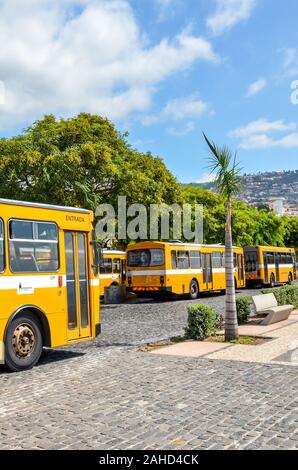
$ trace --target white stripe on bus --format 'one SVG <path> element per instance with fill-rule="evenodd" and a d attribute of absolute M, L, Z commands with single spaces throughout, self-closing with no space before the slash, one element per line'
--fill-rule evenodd
<path fill-rule="evenodd" d="M 175 269 L 171 270 L 157 270 L 135 271 L 128 271 L 127 274 L 129 276 L 160 276 L 165 275 L 163 276 L 179 274 L 185 275 L 190 274 L 200 274 L 204 273 L 202 269 Z M 212 270 L 214 274 L 221 273 L 225 273 L 225 268 L 213 268 Z M 234 272 L 236 272 L 238 268 L 234 268 Z"/>
<path fill-rule="evenodd" d="M 62 276 L 62 286 L 66 288 L 66 275 L 45 275 L 23 276 L 14 275 L 12 276 L 0 276 L 0 290 L 19 289 L 34 288 L 32 289 L 41 288 L 59 288 L 59 277 Z M 99 286 L 99 279 L 89 279 L 89 286 Z M 68 280 L 67 282 L 72 282 Z"/>

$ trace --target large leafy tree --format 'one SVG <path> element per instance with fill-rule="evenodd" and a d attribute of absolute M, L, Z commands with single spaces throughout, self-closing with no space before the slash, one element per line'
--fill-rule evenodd
<path fill-rule="evenodd" d="M 56 120 L 54 116 L 50 115 L 35 123 L 22 134 L 13 138 L 0 140 L 0 196 L 8 198 L 84 207 L 94 209 L 101 202 L 116 204 L 118 195 L 127 195 L 128 203 L 141 202 L 146 205 L 157 202 L 174 203 L 180 191 L 178 183 L 160 158 L 138 152 L 127 143 L 126 136 L 119 133 L 108 120 L 96 115 L 80 114 L 72 118 Z"/>

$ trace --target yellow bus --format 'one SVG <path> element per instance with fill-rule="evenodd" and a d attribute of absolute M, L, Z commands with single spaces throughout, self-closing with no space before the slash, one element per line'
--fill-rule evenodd
<path fill-rule="evenodd" d="M 98 272 L 99 264 L 93 229 L 93 213 L 88 210 L 0 199 L 0 361 L 13 371 L 20 371 L 33 367 L 39 360 L 43 347 L 55 347 L 88 340 L 96 337 L 100 331 L 99 306 L 99 279 Z"/>
<path fill-rule="evenodd" d="M 248 284 L 261 284 L 273 287 L 277 284 L 284 283 L 291 283 L 296 277 L 296 262 L 295 249 L 293 248 L 262 246 L 248 246 L 244 248 L 245 258 L 245 262 L 246 280 Z"/>
<path fill-rule="evenodd" d="M 209 245 L 187 244 L 175 242 L 146 242 L 138 243 L 127 248 L 127 285 L 128 289 L 140 296 L 151 296 L 162 293 L 169 293 L 177 295 L 186 295 L 192 299 L 196 299 L 200 293 L 210 291 L 224 291 L 226 287 L 225 270 L 225 247 L 221 245 Z M 244 256 L 243 248 L 234 247 L 234 272 L 235 284 L 237 288 L 245 287 Z"/>
<path fill-rule="evenodd" d="M 104 297 L 104 288 L 113 285 L 125 285 L 126 277 L 126 252 L 115 250 L 103 249 L 102 254 L 100 265 L 100 297 Z"/>

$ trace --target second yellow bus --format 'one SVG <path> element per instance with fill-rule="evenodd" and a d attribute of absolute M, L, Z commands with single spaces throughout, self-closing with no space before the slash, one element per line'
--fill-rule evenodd
<path fill-rule="evenodd" d="M 146 296 L 151 297 L 163 293 L 169 293 L 177 295 L 186 295 L 192 299 L 196 299 L 200 293 L 210 291 L 224 291 L 226 287 L 225 270 L 225 247 L 221 245 L 207 245 L 187 244 L 176 242 L 146 242 L 138 243 L 127 248 L 127 283 L 128 289 L 140 296 Z M 235 284 L 237 288 L 245 287 L 244 253 L 242 248 L 234 247 L 234 274 Z"/>

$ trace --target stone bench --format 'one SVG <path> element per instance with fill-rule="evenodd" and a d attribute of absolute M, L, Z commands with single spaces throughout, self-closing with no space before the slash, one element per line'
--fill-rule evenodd
<path fill-rule="evenodd" d="M 273 293 L 268 294 L 264 294 L 252 297 L 254 307 L 257 315 L 267 315 L 261 323 L 263 325 L 270 325 L 282 321 L 287 320 L 294 309 L 294 305 L 289 305 L 279 306 L 275 297 Z"/>

